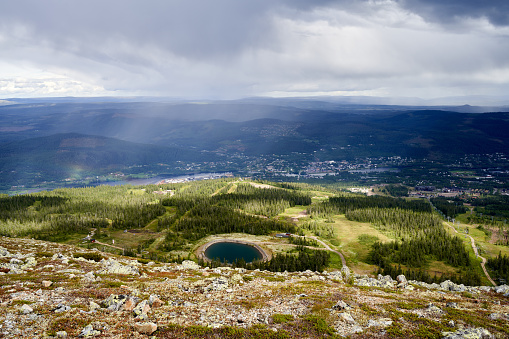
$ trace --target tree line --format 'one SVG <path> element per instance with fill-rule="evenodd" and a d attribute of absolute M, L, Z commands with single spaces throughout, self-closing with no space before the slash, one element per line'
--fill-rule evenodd
<path fill-rule="evenodd" d="M 281 253 L 275 254 L 271 260 L 267 261 L 255 261 L 247 263 L 243 259 L 235 261 L 232 265 L 234 267 L 239 267 L 251 270 L 259 269 L 274 272 L 282 272 L 286 271 L 290 272 L 311 270 L 321 272 L 328 266 L 330 259 L 330 254 L 326 251 L 308 249 L 302 246 L 299 246 L 297 254 L 287 254 Z M 203 261 L 201 258 L 198 263 L 202 266 L 219 267 L 226 265 L 217 259 L 210 261 Z"/>
<path fill-rule="evenodd" d="M 426 201 L 420 200 L 409 200 L 405 199 L 380 196 L 339 196 L 329 198 L 328 201 L 313 205 L 308 209 L 308 213 L 313 217 L 318 218 L 327 218 L 332 215 L 343 214 L 350 210 L 364 209 L 369 208 L 391 209 L 400 208 L 398 209 L 409 210 L 419 212 L 431 212 L 431 206 Z"/>

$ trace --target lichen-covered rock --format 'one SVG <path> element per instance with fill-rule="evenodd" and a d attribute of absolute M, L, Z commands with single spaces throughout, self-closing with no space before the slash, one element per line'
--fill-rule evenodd
<path fill-rule="evenodd" d="M 92 311 L 96 310 L 101 308 L 101 306 L 93 301 L 90 301 L 89 304 L 89 309 Z"/>
<path fill-rule="evenodd" d="M 442 309 L 441 309 L 433 304 L 431 303 L 430 303 L 427 308 L 426 310 L 429 312 L 440 314 L 444 313 L 443 312 Z"/>
<path fill-rule="evenodd" d="M 184 269 L 200 269 L 200 266 L 196 263 L 194 261 L 188 260 L 184 260 L 182 263 L 181 268 Z"/>
<path fill-rule="evenodd" d="M 338 310 L 348 310 L 352 309 L 352 307 L 342 300 L 340 300 L 331 308 Z"/>
<path fill-rule="evenodd" d="M 115 311 L 119 310 L 127 299 L 127 295 L 116 295 L 112 294 L 106 299 L 102 302 L 103 305 L 110 310 Z"/>
<path fill-rule="evenodd" d="M 85 326 L 79 335 L 79 337 L 83 337 L 85 338 L 90 337 L 97 336 L 101 334 L 101 332 L 97 330 L 95 330 L 93 326 L 89 324 L 90 325 Z"/>
<path fill-rule="evenodd" d="M 0 246 L 0 257 L 8 257 L 12 256 L 10 252 L 6 249 L 5 248 Z"/>
<path fill-rule="evenodd" d="M 20 309 L 23 314 L 29 314 L 33 312 L 33 308 L 26 304 L 24 304 Z"/>
<path fill-rule="evenodd" d="M 26 270 L 33 267 L 37 265 L 37 260 L 33 257 L 30 256 L 25 259 L 25 263 L 20 266 L 21 269 Z"/>
<path fill-rule="evenodd" d="M 225 290 L 228 288 L 228 279 L 224 277 L 218 277 L 214 279 L 211 284 L 206 287 L 206 290 L 220 291 Z"/>
<path fill-rule="evenodd" d="M 138 304 L 133 310 L 133 312 L 134 316 L 139 317 L 145 318 L 144 315 L 146 316 L 148 312 L 149 312 L 151 308 L 147 300 L 144 300 Z"/>
<path fill-rule="evenodd" d="M 472 328 L 468 329 L 461 329 L 455 332 L 443 332 L 442 334 L 444 339 L 487 339 L 496 338 L 489 331 L 483 328 Z"/>
<path fill-rule="evenodd" d="M 148 300 L 149 304 L 152 308 L 156 308 L 160 307 L 164 305 L 164 302 L 156 295 L 151 295 Z"/>
<path fill-rule="evenodd" d="M 62 304 L 58 304 L 56 308 L 53 309 L 54 314 L 55 313 L 59 313 L 66 312 L 72 309 L 70 308 L 72 307 Z"/>
<path fill-rule="evenodd" d="M 241 275 L 237 273 L 235 274 L 234 274 L 229 278 L 231 279 L 229 279 L 232 284 L 239 284 L 242 280 L 243 282 L 243 279 Z"/>
<path fill-rule="evenodd" d="M 91 282 L 95 282 L 96 280 L 96 278 L 93 272 L 91 271 L 87 273 L 86 273 L 83 278 L 84 281 Z"/>
<path fill-rule="evenodd" d="M 499 293 L 504 294 L 509 292 L 509 286 L 505 284 L 504 285 L 496 286 L 495 288 L 495 292 Z"/>
<path fill-rule="evenodd" d="M 136 275 L 140 275 L 138 267 L 131 265 L 123 265 L 117 261 L 113 259 L 104 260 L 104 258 L 101 262 L 103 269 L 97 272 L 100 274 L 115 274 Z"/>
<path fill-rule="evenodd" d="M 157 330 L 157 326 L 155 323 L 149 322 L 146 322 L 142 323 L 135 323 L 133 326 L 136 331 L 142 334 L 145 334 L 150 335 L 156 331 Z"/>
<path fill-rule="evenodd" d="M 341 319 L 346 322 L 351 324 L 355 323 L 355 320 L 350 313 L 346 312 L 339 314 L 340 319 Z"/>

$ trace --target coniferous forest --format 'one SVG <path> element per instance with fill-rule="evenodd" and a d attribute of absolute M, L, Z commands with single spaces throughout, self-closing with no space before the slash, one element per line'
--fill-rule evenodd
<path fill-rule="evenodd" d="M 105 186 L 62 189 L 25 195 L 0 197 L 0 235 L 14 237 L 27 237 L 92 246 L 79 241 L 87 234 L 94 234 L 100 241 L 110 242 L 117 237 L 117 245 L 123 248 L 123 254 L 163 261 L 175 261 L 193 257 L 193 248 L 208 236 L 236 233 L 267 237 L 281 232 L 304 236 L 277 240 L 288 245 L 290 250 L 274 252 L 270 261 L 246 263 L 240 260 L 233 265 L 240 267 L 276 271 L 324 270 L 332 265 L 331 256 L 311 235 L 337 246 L 342 243 L 334 220 L 339 214 L 353 223 L 369 224 L 371 228 L 387 236 L 389 240 L 369 242 L 369 254 L 361 260 L 376 267 L 375 272 L 396 276 L 403 273 L 410 279 L 438 282 L 446 279 L 473 285 L 481 283 L 478 270 L 474 269 L 478 263 L 470 255 L 461 239 L 447 232 L 440 216 L 433 210 L 433 205 L 448 216 L 455 216 L 466 211 L 459 201 L 450 201 L 439 198 L 431 200 L 432 204 L 424 199 L 399 198 L 353 194 L 311 185 L 294 183 L 247 182 L 236 178 L 158 185 L 132 186 Z M 507 277 L 507 256 L 499 256 L 488 261 L 488 268 L 497 272 L 499 278 Z M 433 272 L 429 266 L 438 260 L 452 269 L 447 272 Z M 303 213 L 301 219 L 285 217 L 286 211 L 294 209 Z M 215 260 L 206 264 L 210 266 L 225 265 Z M 110 246 L 101 250 L 115 250 Z M 316 195 L 326 196 L 317 200 Z"/>

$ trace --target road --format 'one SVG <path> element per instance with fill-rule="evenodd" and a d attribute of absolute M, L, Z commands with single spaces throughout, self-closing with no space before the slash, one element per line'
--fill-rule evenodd
<path fill-rule="evenodd" d="M 470 238 L 472 247 L 476 256 L 477 256 L 482 259 L 481 265 L 484 272 L 489 281 L 495 286 L 497 286 L 497 285 L 491 278 L 485 266 L 487 259 L 479 255 L 478 250 L 475 244 L 475 242 L 472 236 L 468 235 L 465 236 L 467 236 Z M 453 227 L 455 226 L 450 225 L 449 222 L 446 222 L 447 225 L 453 229 L 455 233 L 459 234 L 459 232 Z"/>

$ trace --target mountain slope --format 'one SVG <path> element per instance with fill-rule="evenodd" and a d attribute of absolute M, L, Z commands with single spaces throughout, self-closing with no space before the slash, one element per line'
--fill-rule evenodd
<path fill-rule="evenodd" d="M 161 163 L 173 166 L 176 161 L 193 161 L 199 159 L 213 159 L 214 155 L 205 155 L 196 151 L 183 150 L 175 147 L 167 147 L 134 143 L 110 138 L 72 133 L 64 133 L 45 137 L 29 139 L 0 145 L 0 168 L 1 182 L 5 185 L 26 181 L 34 181 L 38 178 L 45 181 L 60 180 L 70 177 L 78 178 L 87 175 L 99 175 L 118 170 L 122 170 L 131 166 L 153 165 Z"/>

